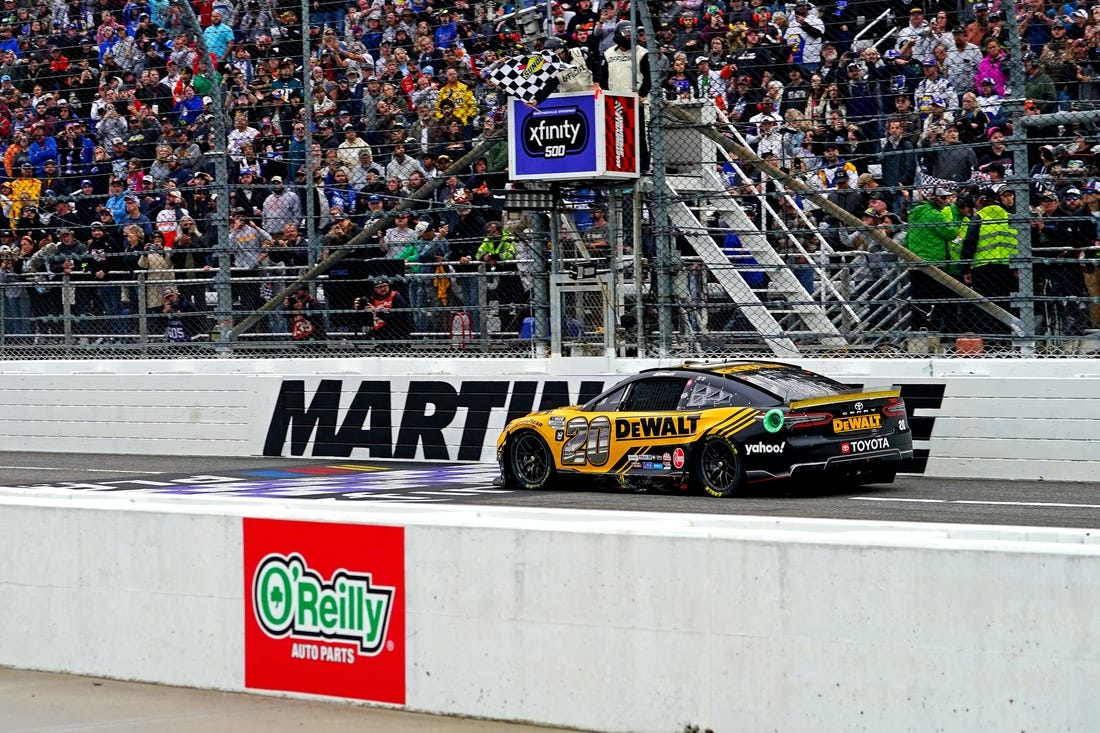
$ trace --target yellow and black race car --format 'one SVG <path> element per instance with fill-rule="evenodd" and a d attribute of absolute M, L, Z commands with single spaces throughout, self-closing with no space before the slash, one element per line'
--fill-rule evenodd
<path fill-rule="evenodd" d="M 912 439 L 905 406 L 898 389 L 857 391 L 826 377 L 793 365 L 758 360 L 649 369 L 626 379 L 584 405 L 536 412 L 510 422 L 496 442 L 503 485 L 535 489 L 549 488 L 558 478 L 571 474 L 612 478 L 627 486 L 643 487 L 656 482 L 670 482 L 677 489 L 724 497 L 733 496 L 749 482 L 785 478 L 818 472 L 861 484 L 892 482 L 902 460 L 912 458 Z"/>

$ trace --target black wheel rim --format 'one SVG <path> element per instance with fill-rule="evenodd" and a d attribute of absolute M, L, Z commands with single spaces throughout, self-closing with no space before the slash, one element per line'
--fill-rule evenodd
<path fill-rule="evenodd" d="M 549 475 L 550 467 L 550 459 L 548 451 L 541 439 L 534 434 L 526 433 L 517 437 L 512 450 L 512 462 L 514 474 L 519 481 L 525 484 L 542 484 Z"/>
<path fill-rule="evenodd" d="M 733 490 L 736 486 L 739 479 L 739 469 L 737 457 L 728 445 L 720 441 L 711 441 L 704 446 L 701 465 L 704 480 L 707 485 L 718 491 L 723 492 Z"/>

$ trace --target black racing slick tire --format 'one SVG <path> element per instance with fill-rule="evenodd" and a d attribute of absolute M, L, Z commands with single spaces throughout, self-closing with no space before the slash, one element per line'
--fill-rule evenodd
<path fill-rule="evenodd" d="M 698 492 L 720 498 L 727 498 L 735 495 L 744 487 L 745 476 L 739 449 L 735 444 L 721 438 L 712 438 L 697 445 L 693 452 L 690 479 L 693 488 Z"/>
<path fill-rule="evenodd" d="M 548 488 L 554 477 L 555 471 L 553 457 L 547 444 L 543 438 L 533 431 L 526 430 L 516 433 L 509 442 L 508 459 L 508 469 L 510 477 L 515 484 L 525 489 L 538 490 Z"/>

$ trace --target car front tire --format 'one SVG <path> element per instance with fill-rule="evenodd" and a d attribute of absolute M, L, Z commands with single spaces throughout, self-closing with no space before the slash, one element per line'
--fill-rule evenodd
<path fill-rule="evenodd" d="M 691 482 L 697 491 L 717 498 L 728 498 L 738 493 L 745 483 L 744 471 L 739 450 L 735 444 L 723 439 L 715 438 L 704 441 L 697 446 L 692 459 Z"/>
<path fill-rule="evenodd" d="M 510 477 L 516 485 L 526 489 L 537 490 L 548 488 L 554 477 L 555 471 L 553 457 L 548 446 L 543 438 L 533 431 L 526 430 L 516 434 L 511 438 L 508 456 L 508 465 Z"/>

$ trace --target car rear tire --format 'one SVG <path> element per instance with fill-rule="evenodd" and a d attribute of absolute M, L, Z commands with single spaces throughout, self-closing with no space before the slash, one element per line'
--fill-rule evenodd
<path fill-rule="evenodd" d="M 717 438 L 704 441 L 695 448 L 692 461 L 691 482 L 697 491 L 719 498 L 727 498 L 739 493 L 745 482 L 744 472 L 739 450 L 736 445 L 726 440 Z"/>
<path fill-rule="evenodd" d="M 548 488 L 554 477 L 555 471 L 553 457 L 548 446 L 543 438 L 533 431 L 525 430 L 514 435 L 511 440 L 508 455 L 508 465 L 510 476 L 516 485 L 526 489 L 537 490 Z"/>

